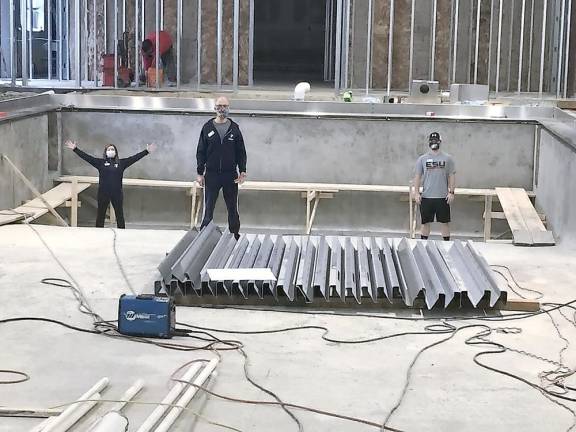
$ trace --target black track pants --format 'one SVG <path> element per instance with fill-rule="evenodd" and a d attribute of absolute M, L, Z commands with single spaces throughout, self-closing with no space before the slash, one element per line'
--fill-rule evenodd
<path fill-rule="evenodd" d="M 112 203 L 114 210 L 117 222 L 117 227 L 121 229 L 125 229 L 125 222 L 123 210 L 123 198 L 122 194 L 117 195 L 99 194 L 98 197 L 98 207 L 97 212 L 96 227 L 104 227 L 104 224 L 106 212 L 110 203 Z"/>
<path fill-rule="evenodd" d="M 240 219 L 238 211 L 238 184 L 234 182 L 238 175 L 233 172 L 231 173 L 207 173 L 205 177 L 204 200 L 204 213 L 201 228 L 203 228 L 212 221 L 214 209 L 219 195 L 220 189 L 222 190 L 228 213 L 228 217 L 229 231 L 237 236 L 240 229 Z"/>

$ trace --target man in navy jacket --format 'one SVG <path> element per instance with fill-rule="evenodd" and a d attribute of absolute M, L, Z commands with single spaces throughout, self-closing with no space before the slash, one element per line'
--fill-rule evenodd
<path fill-rule="evenodd" d="M 197 182 L 204 187 L 204 213 L 201 228 L 209 224 L 212 219 L 215 205 L 221 188 L 227 208 L 229 230 L 239 239 L 240 219 L 238 211 L 238 186 L 246 180 L 246 172 L 247 156 L 243 138 L 238 124 L 228 118 L 230 102 L 226 97 L 219 97 L 215 105 L 216 117 L 205 123 L 200 134 L 197 150 Z"/>

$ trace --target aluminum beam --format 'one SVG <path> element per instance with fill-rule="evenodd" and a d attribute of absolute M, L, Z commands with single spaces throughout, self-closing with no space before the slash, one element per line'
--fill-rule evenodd
<path fill-rule="evenodd" d="M 421 307 L 423 299 L 428 309 L 462 305 L 493 307 L 499 301 L 505 301 L 506 293 L 499 285 L 494 273 L 484 258 L 474 247 L 474 243 L 422 241 L 403 239 L 393 239 L 391 244 L 385 239 L 354 237 L 328 239 L 324 237 L 276 236 L 274 242 L 270 236 L 242 236 L 238 242 L 228 233 L 223 235 L 212 223 L 198 234 L 193 231 L 188 232 L 159 266 L 161 280 L 155 282 L 155 288 L 164 286 L 169 293 L 180 290 L 184 293 L 205 298 L 216 297 L 223 288 L 227 298 L 251 302 L 273 298 L 273 302 L 298 304 L 328 302 L 338 298 L 347 305 L 379 305 L 399 302 L 402 298 L 404 305 Z M 234 280 L 210 280 L 208 269 L 269 269 L 277 280 L 240 280 L 241 276 Z"/>

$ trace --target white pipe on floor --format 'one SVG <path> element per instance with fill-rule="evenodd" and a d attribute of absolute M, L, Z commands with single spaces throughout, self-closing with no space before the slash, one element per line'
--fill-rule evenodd
<path fill-rule="evenodd" d="M 90 401 L 74 404 L 79 407 L 58 423 L 54 423 L 50 424 L 47 428 L 43 429 L 43 432 L 65 432 L 69 430 L 93 408 L 98 404 L 101 398 L 100 392 L 92 395 L 91 394 Z"/>
<path fill-rule="evenodd" d="M 144 380 L 139 379 L 121 396 L 120 401 L 115 404 L 108 413 L 96 420 L 96 422 L 89 428 L 89 432 L 114 432 L 118 431 L 123 432 L 127 429 L 127 421 L 120 413 L 124 408 L 128 402 L 132 400 L 142 389 L 144 385 Z"/>
<path fill-rule="evenodd" d="M 168 393 L 162 401 L 160 405 L 156 408 L 144 422 L 136 432 L 150 432 L 158 421 L 168 409 L 168 405 L 172 405 L 176 399 L 187 385 L 178 381 Z M 184 381 L 191 381 L 201 367 L 201 363 L 193 363 L 181 379 Z"/>
<path fill-rule="evenodd" d="M 43 430 L 55 421 L 56 421 L 57 417 L 53 417 L 46 419 L 39 424 L 30 431 L 31 432 L 43 432 Z"/>
<path fill-rule="evenodd" d="M 47 426 L 42 432 L 54 432 L 64 430 L 59 427 L 63 424 L 67 424 L 67 418 L 75 415 L 75 412 L 80 410 L 82 406 L 87 404 L 76 403 L 69 406 L 57 417 L 55 421 Z M 107 387 L 109 383 L 109 378 L 103 378 L 100 380 L 96 384 L 80 397 L 77 401 L 81 401 L 85 400 L 94 399 L 94 396 Z"/>
<path fill-rule="evenodd" d="M 110 411 L 99 419 L 98 423 L 88 430 L 91 432 L 126 432 L 128 429 L 129 422 L 123 415 L 118 412 Z"/>
<path fill-rule="evenodd" d="M 144 380 L 138 379 L 123 395 L 120 400 L 124 402 L 118 402 L 112 407 L 110 411 L 117 411 L 119 412 L 123 410 L 127 403 L 133 399 L 144 387 Z"/>
<path fill-rule="evenodd" d="M 184 408 L 188 405 L 198 391 L 198 387 L 190 386 L 183 394 L 176 404 L 178 406 L 171 409 L 171 410 L 155 430 L 155 432 L 167 432 L 182 412 Z M 194 385 L 203 386 L 206 380 L 208 379 L 215 369 L 218 363 L 219 359 L 213 359 L 205 367 L 194 381 Z"/>

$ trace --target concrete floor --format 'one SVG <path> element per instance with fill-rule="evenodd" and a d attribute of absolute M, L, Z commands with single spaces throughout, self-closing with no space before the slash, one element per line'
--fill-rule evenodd
<path fill-rule="evenodd" d="M 249 369 L 254 379 L 287 401 L 378 422 L 383 420 L 401 393 L 408 366 L 416 352 L 442 336 L 415 335 L 360 345 L 340 345 L 323 341 L 319 330 L 304 330 L 273 335 L 227 336 L 242 341 L 250 358 Z M 212 358 L 213 353 L 168 351 L 152 346 L 75 332 L 55 325 L 29 322 L 0 324 L 0 369 L 19 369 L 31 375 L 29 382 L 0 386 L 0 407 L 50 407 L 73 400 L 106 375 L 112 383 L 103 396 L 111 399 L 119 397 L 138 376 L 146 380 L 146 388 L 136 400 L 152 402 L 161 400 L 170 387 L 169 376 L 178 366 L 193 359 Z M 477 367 L 471 357 L 481 349 L 464 345 L 464 340 L 477 330 L 464 330 L 447 343 L 426 352 L 416 364 L 404 402 L 388 424 L 403 431 L 566 431 L 574 421 L 573 415 L 524 384 Z M 0 318 L 30 316 L 54 318 L 87 328 L 91 326 L 89 318 L 80 314 L 69 290 L 40 284 L 43 277 L 66 277 L 29 226 L 17 225 L 0 227 Z M 35 227 L 86 292 L 97 311 L 106 319 L 115 319 L 118 296 L 127 290 L 113 253 L 113 232 L 108 229 Z M 328 326 L 332 337 L 344 339 L 364 338 L 404 331 L 423 331 L 424 323 L 361 317 L 291 314 L 255 311 L 178 308 L 177 320 L 207 327 L 254 330 L 306 325 Z M 576 254 L 565 246 L 553 248 L 520 248 L 505 243 L 477 244 L 490 263 L 509 265 L 521 283 L 544 292 L 546 301 L 564 302 L 576 297 L 573 276 Z M 117 250 L 135 289 L 144 288 L 162 257 L 181 236 L 182 231 L 131 230 L 118 232 Z M 207 418 L 246 431 L 294 431 L 298 428 L 280 408 L 237 404 L 204 396 L 190 405 Z M 524 320 L 490 324 L 494 327 L 513 326 L 523 329 L 521 334 L 495 334 L 493 338 L 507 345 L 556 360 L 563 345 L 549 317 L 545 314 Z M 242 373 L 243 361 L 239 352 L 224 352 L 211 386 L 214 391 L 242 398 L 270 401 L 269 397 L 249 384 Z M 538 382 L 538 373 L 555 367 L 517 353 L 510 352 L 484 358 L 485 362 Z M 362 431 L 379 429 L 295 410 L 306 431 Z M 214 431 L 223 429 L 185 414 L 175 426 L 174 431 Z M 0 418 L 0 432 L 29 431 L 40 420 Z M 134 431 L 153 407 L 134 404 L 125 410 Z M 557 313 L 552 314 L 565 338 L 576 342 L 576 328 Z M 564 353 L 570 367 L 576 367 L 576 343 Z M 576 386 L 574 377 L 567 384 Z M 98 408 L 103 413 L 110 405 Z"/>

